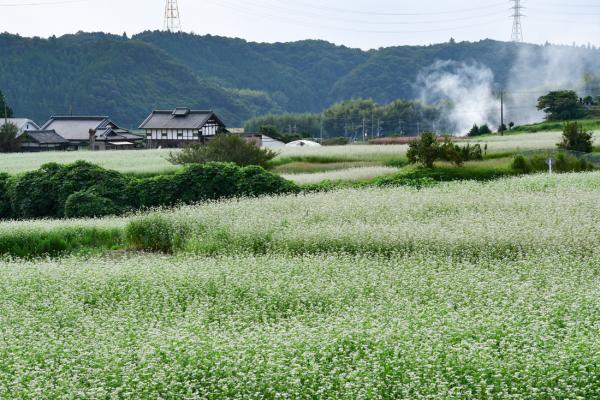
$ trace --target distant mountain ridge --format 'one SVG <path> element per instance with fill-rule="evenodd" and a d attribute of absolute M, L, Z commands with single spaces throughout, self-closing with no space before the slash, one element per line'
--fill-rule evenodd
<path fill-rule="evenodd" d="M 370 98 L 383 103 L 400 98 L 411 99 L 419 97 L 414 84 L 420 71 L 440 59 L 481 63 L 489 67 L 500 85 L 506 84 L 512 64 L 522 46 L 542 47 L 486 40 L 474 43 L 447 43 L 428 46 L 404 46 L 365 51 L 313 40 L 285 43 L 254 43 L 240 39 L 154 31 L 141 33 L 130 38 L 102 33 L 81 33 L 45 39 L 27 38 L 5 33 L 0 35 L 0 88 L 6 95 L 16 114 L 42 123 L 51 115 L 77 114 L 82 115 L 109 115 L 116 122 L 128 127 L 136 127 L 152 109 L 186 105 L 196 108 L 211 108 L 221 115 L 229 126 L 237 126 L 250 117 L 270 112 L 318 112 L 337 101 L 354 98 Z"/>

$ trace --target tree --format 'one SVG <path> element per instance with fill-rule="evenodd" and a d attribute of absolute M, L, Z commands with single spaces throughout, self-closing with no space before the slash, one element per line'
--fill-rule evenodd
<path fill-rule="evenodd" d="M 479 128 L 479 135 L 484 135 L 491 134 L 492 132 L 488 125 L 486 123 Z"/>
<path fill-rule="evenodd" d="M 585 117 L 586 111 L 575 91 L 565 90 L 567 91 L 555 91 L 551 92 L 546 95 L 539 98 L 537 108 L 547 114 L 546 119 L 548 120 L 561 121 L 572 119 L 579 119 Z"/>
<path fill-rule="evenodd" d="M 498 132 L 502 134 L 503 133 L 508 130 L 507 126 L 505 126 L 507 125 L 502 123 L 498 128 Z"/>
<path fill-rule="evenodd" d="M 269 161 L 276 157 L 277 153 L 268 149 L 262 149 L 254 143 L 246 141 L 238 135 L 230 134 L 218 134 L 215 138 L 209 141 L 206 145 L 200 144 L 193 144 L 186 147 L 180 152 L 170 153 L 168 160 L 174 164 L 203 164 L 209 162 L 231 162 L 241 166 L 256 165 L 266 167 Z"/>
<path fill-rule="evenodd" d="M 468 136 L 478 136 L 480 134 L 480 130 L 477 124 L 474 124 L 470 131 L 468 132 Z"/>
<path fill-rule="evenodd" d="M 419 163 L 428 168 L 433 168 L 433 164 L 438 158 L 440 154 L 440 146 L 434 133 L 429 132 L 425 132 L 421 134 L 419 139 L 414 141 L 409 144 L 409 148 L 407 154 L 409 161 L 414 164 Z"/>
<path fill-rule="evenodd" d="M 561 149 L 573 151 L 589 153 L 593 151 L 593 133 L 585 131 L 583 125 L 576 122 L 566 123 L 563 129 L 563 141 L 557 145 Z"/>
<path fill-rule="evenodd" d="M 5 98 L 1 91 L 0 92 L 0 118 L 12 118 L 13 116 L 13 111 L 9 106 L 7 103 Z"/>
<path fill-rule="evenodd" d="M 4 153 L 15 152 L 20 151 L 20 140 L 17 136 L 18 130 L 17 126 L 11 123 L 0 125 L 0 152 Z"/>

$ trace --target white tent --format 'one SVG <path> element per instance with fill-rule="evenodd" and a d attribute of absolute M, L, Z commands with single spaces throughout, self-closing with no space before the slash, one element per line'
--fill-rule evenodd
<path fill-rule="evenodd" d="M 318 143 L 313 141 L 307 140 L 298 140 L 286 144 L 286 147 L 321 147 L 321 144 Z"/>

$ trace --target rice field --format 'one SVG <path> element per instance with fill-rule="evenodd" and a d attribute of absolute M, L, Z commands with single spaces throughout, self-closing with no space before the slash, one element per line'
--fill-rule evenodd
<path fill-rule="evenodd" d="M 230 200 L 101 220 L 10 222 L 0 224 L 0 243 L 18 232 L 46 235 L 71 229 L 96 229 L 114 234 L 121 246 L 90 254 L 24 259 L 0 257 L 0 398 L 5 399 L 472 399 L 600 399 L 600 171 L 580 174 L 536 175 L 486 182 L 455 182 L 419 189 L 406 187 L 352 189 L 288 196 Z M 157 243 L 165 247 L 166 253 L 151 252 Z"/>

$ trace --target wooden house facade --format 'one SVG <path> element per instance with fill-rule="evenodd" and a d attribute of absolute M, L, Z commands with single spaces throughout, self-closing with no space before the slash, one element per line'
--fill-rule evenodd
<path fill-rule="evenodd" d="M 180 107 L 173 110 L 154 110 L 138 128 L 144 131 L 146 135 L 147 147 L 153 148 L 160 147 L 172 148 L 181 147 L 189 143 L 198 142 L 202 143 L 213 138 L 218 133 L 226 130 L 226 126 L 214 112 L 203 110 L 192 110 L 188 108 Z"/>

